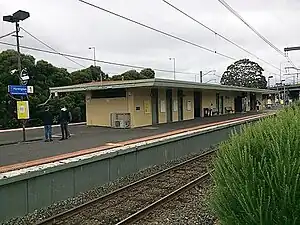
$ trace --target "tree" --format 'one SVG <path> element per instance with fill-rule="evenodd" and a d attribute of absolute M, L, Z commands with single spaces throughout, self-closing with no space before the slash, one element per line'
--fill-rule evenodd
<path fill-rule="evenodd" d="M 148 68 L 141 70 L 141 72 L 140 73 L 135 70 L 131 70 L 127 71 L 120 75 L 116 75 L 112 77 L 112 80 L 133 80 L 146 79 L 150 79 L 154 78 L 155 74 L 155 73 L 152 69 Z"/>
<path fill-rule="evenodd" d="M 155 73 L 151 68 L 147 68 L 142 70 L 141 69 L 140 75 L 142 78 L 143 79 L 151 79 L 155 78 Z"/>
<path fill-rule="evenodd" d="M 103 81 L 108 80 L 132 80 L 153 78 L 155 74 L 151 68 L 143 69 L 140 73 L 135 70 L 130 70 L 120 75 L 116 75 L 111 78 L 101 70 L 100 66 L 92 66 L 88 68 L 69 73 L 66 68 L 60 68 L 56 67 L 44 60 L 36 61 L 34 57 L 30 55 L 21 54 L 22 69 L 26 67 L 30 79 L 27 85 L 34 86 L 34 94 L 28 96 L 30 111 L 30 119 L 27 123 L 27 126 L 35 126 L 42 125 L 41 114 L 44 110 L 44 107 L 40 105 L 46 102 L 49 97 L 49 87 L 64 86 L 75 84 L 86 83 L 94 81 L 100 81 L 100 73 Z M 7 90 L 7 85 L 19 85 L 19 80 L 17 74 L 11 74 L 11 71 L 17 69 L 17 52 L 13 50 L 7 50 L 0 53 L 0 129 L 5 128 L 13 128 L 20 127 L 20 121 L 17 120 L 16 105 L 16 101 L 9 96 Z M 85 120 L 86 109 L 85 104 L 85 93 L 64 93 L 66 94 L 61 94 L 59 98 L 52 99 L 48 103 L 55 119 L 57 119 L 60 109 L 64 105 L 68 107 L 71 111 L 73 116 L 74 122 L 80 122 Z"/>
<path fill-rule="evenodd" d="M 253 62 L 248 59 L 241 59 L 243 60 L 236 61 L 234 64 L 230 65 L 224 73 L 221 79 L 221 84 L 226 85 L 238 86 L 254 88 L 261 88 L 263 89 L 267 87 L 267 83 L 266 78 L 261 73 L 265 70 L 255 62 Z"/>
<path fill-rule="evenodd" d="M 75 71 L 71 73 L 72 83 L 73 84 L 88 83 L 94 81 L 100 81 L 102 75 L 102 81 L 107 80 L 109 79 L 108 75 L 103 72 L 99 66 L 93 67 L 95 66 L 91 66 L 91 67 L 81 70 Z"/>

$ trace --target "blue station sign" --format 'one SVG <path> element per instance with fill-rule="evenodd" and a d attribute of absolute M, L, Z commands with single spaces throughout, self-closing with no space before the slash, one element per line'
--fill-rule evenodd
<path fill-rule="evenodd" d="M 12 95 L 19 95 L 24 96 L 28 95 L 28 89 L 26 85 L 9 85 L 8 88 L 8 92 Z"/>

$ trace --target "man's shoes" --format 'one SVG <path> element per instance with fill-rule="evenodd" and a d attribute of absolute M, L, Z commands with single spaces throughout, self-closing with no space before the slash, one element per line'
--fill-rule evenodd
<path fill-rule="evenodd" d="M 53 142 L 53 139 L 50 139 L 50 142 Z"/>
<path fill-rule="evenodd" d="M 45 142 L 49 142 L 48 138 L 47 140 L 46 138 Z"/>
<path fill-rule="evenodd" d="M 64 138 L 62 138 L 58 140 L 60 140 L 61 141 L 66 139 Z"/>

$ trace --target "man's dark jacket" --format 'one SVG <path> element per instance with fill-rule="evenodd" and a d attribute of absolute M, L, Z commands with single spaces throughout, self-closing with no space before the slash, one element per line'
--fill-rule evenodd
<path fill-rule="evenodd" d="M 52 125 L 53 121 L 53 117 L 50 111 L 45 111 L 43 117 L 44 126 L 45 125 Z"/>

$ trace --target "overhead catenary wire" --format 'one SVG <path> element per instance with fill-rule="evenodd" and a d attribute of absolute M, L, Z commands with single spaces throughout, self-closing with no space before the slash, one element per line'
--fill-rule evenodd
<path fill-rule="evenodd" d="M 77 0 L 83 3 L 113 15 L 128 21 L 136 24 L 143 27 L 159 33 L 169 37 L 185 43 L 201 49 L 218 55 L 232 60 L 236 60 L 235 58 L 208 48 L 195 43 L 182 38 L 166 32 L 150 26 L 137 21 L 121 15 L 119 14 L 103 8 L 94 4 L 88 2 L 83 0 Z"/>
<path fill-rule="evenodd" d="M 65 56 L 71 58 L 87 61 L 95 61 L 94 59 L 86 57 L 69 54 L 53 51 L 46 50 L 37 48 L 20 45 L 20 49 L 21 48 L 34 51 L 41 52 L 49 54 Z M 150 68 L 154 70 L 154 71 L 168 73 L 174 73 L 174 71 L 173 70 L 169 70 L 154 68 L 149 67 L 145 66 L 132 65 L 123 63 L 112 62 L 108 61 L 100 60 L 96 59 L 96 63 L 97 62 L 110 65 L 123 67 L 137 69 L 143 69 Z M 199 73 L 188 72 L 176 71 L 176 74 L 195 75 L 199 75 Z M 11 46 L 15 47 L 17 45 L 12 43 L 4 42 L 0 41 L 0 44 L 4 45 Z"/>
<path fill-rule="evenodd" d="M 193 17 L 182 10 L 175 6 L 169 2 L 165 0 L 161 0 L 170 6 L 184 15 L 191 19 L 195 22 L 202 26 L 211 32 L 233 45 L 245 52 L 259 60 L 278 70 L 280 70 L 281 69 L 264 60 L 259 57 L 253 53 L 241 46 L 231 40 L 223 35 L 218 33 L 218 32 L 214 30 L 198 20 Z"/>
<path fill-rule="evenodd" d="M 0 39 L 7 37 L 17 32 L 15 31 L 13 31 L 9 33 L 2 36 L 0 36 Z"/>
<path fill-rule="evenodd" d="M 286 58 L 287 58 L 289 63 L 290 63 L 295 67 L 296 67 L 295 65 L 287 55 L 277 47 L 273 44 L 266 38 L 261 34 L 245 20 L 240 14 L 236 11 L 224 0 L 218 0 L 223 6 L 233 14 L 240 20 L 250 29 L 259 37 L 266 43 L 281 55 Z"/>
<path fill-rule="evenodd" d="M 41 40 L 32 34 L 22 27 L 19 28 L 21 29 L 30 36 L 45 46 L 59 54 L 60 54 L 57 50 L 52 47 Z M 69 57 L 62 55 L 63 57 L 72 62 L 75 64 L 76 64 L 84 68 L 85 68 L 87 67 L 79 63 L 74 60 L 69 58 Z"/>

